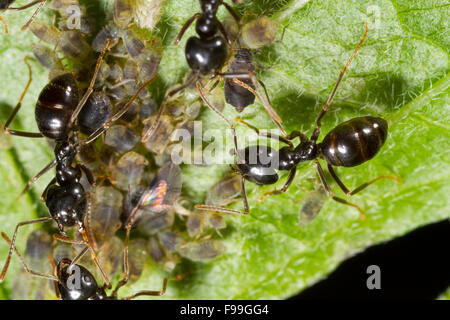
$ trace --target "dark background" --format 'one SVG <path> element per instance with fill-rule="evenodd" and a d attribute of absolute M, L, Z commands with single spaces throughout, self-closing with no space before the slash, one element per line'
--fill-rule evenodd
<path fill-rule="evenodd" d="M 449 253 L 450 237 L 450 220 L 445 220 L 422 227 L 394 240 L 373 246 L 345 261 L 325 279 L 298 294 L 290 299 L 318 299 L 322 298 L 357 299 L 435 299 L 450 286 L 450 257 Z M 371 274 L 366 273 L 367 267 L 371 265 L 378 265 L 381 270 L 381 290 L 369 290 L 366 285 L 366 281 Z"/>

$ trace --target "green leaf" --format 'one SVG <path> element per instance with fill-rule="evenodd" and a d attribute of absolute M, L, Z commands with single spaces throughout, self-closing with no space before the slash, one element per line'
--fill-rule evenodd
<path fill-rule="evenodd" d="M 266 48 L 258 57 L 259 63 L 272 67 L 258 75 L 268 88 L 275 109 L 282 118 L 287 131 L 300 130 L 310 134 L 314 127 L 314 120 L 336 81 L 340 71 L 364 32 L 363 22 L 369 21 L 369 36 L 352 64 L 329 111 L 323 120 L 322 137 L 340 122 L 362 115 L 379 115 L 389 122 L 389 136 L 380 153 L 372 160 L 356 168 L 336 169 L 346 186 L 355 187 L 381 174 L 392 174 L 402 177 L 401 185 L 389 180 L 382 180 L 348 200 L 367 210 L 367 220 L 362 222 L 356 209 L 327 200 L 318 216 L 304 228 L 299 226 L 299 210 L 308 194 L 304 187 L 310 187 L 317 174 L 312 163 L 300 165 L 294 182 L 287 193 L 257 202 L 262 193 L 283 186 L 285 175 L 275 186 L 259 187 L 247 183 L 251 213 L 247 216 L 228 216 L 229 227 L 222 241 L 228 249 L 223 256 L 209 263 L 194 263 L 194 274 L 179 283 L 171 284 L 165 298 L 214 299 L 263 299 L 286 298 L 313 284 L 331 272 L 345 259 L 370 245 L 400 236 L 420 226 L 449 217 L 450 136 L 449 131 L 449 39 L 448 26 L 449 7 L 447 1 L 366 1 L 306 1 L 302 0 L 280 1 L 249 0 L 237 8 L 241 15 L 246 9 L 258 14 L 266 10 L 277 10 L 272 17 L 282 25 L 287 25 L 284 41 Z M 0 152 L 1 195 L 0 222 L 3 230 L 10 234 L 17 222 L 46 213 L 39 203 L 39 193 L 51 178 L 48 174 L 33 189 L 32 194 L 15 201 L 27 179 L 51 159 L 52 151 L 45 143 L 14 137 L 14 148 Z M 0 58 L 2 62 L 0 102 L 2 121 L 16 102 L 27 80 L 27 71 L 22 59 L 30 53 L 29 44 L 35 41 L 30 32 L 19 32 L 29 12 L 8 12 L 4 16 L 10 24 L 12 34 L 0 36 Z M 157 26 L 159 35 L 164 35 L 164 55 L 159 72 L 161 80 L 151 89 L 161 97 L 167 87 L 181 81 L 188 70 L 184 57 L 183 45 L 188 37 L 194 34 L 194 28 L 190 28 L 179 46 L 174 46 L 173 41 L 181 25 L 199 9 L 197 0 L 166 1 L 164 17 Z M 229 170 L 227 165 L 200 167 L 184 165 L 184 193 L 192 202 L 203 203 L 207 191 Z M 33 104 L 46 81 L 46 71 L 33 61 L 33 82 L 15 126 L 37 131 L 33 116 Z M 256 103 L 239 115 L 228 105 L 223 113 L 230 119 L 240 116 L 261 129 L 274 128 L 273 124 L 260 104 Z M 142 278 L 122 293 L 159 288 L 164 273 L 156 267 L 147 268 Z M 220 119 L 206 108 L 201 116 L 204 131 L 211 128 L 227 130 Z M 0 288 L 0 297 L 8 297 L 14 273 L 20 267 L 14 257 L 14 268 Z M 256 137 L 247 127 L 237 126 L 240 147 L 249 135 L 250 144 Z M 26 232 L 20 232 L 18 247 L 23 250 Z M 7 244 L 0 242 L 0 257 L 6 256 Z M 334 182 L 331 187 L 337 196 L 345 197 Z M 226 17 L 226 10 L 220 9 L 220 18 Z M 241 210 L 241 203 L 233 206 Z"/>

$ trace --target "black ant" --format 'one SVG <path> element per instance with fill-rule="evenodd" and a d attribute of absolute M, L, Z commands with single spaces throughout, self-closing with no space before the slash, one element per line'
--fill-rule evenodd
<path fill-rule="evenodd" d="M 321 120 L 330 106 L 338 88 L 348 67 L 367 36 L 368 28 L 366 22 L 364 35 L 342 71 L 328 99 L 316 120 L 316 127 L 309 139 L 306 135 L 298 131 L 294 131 L 285 138 L 261 132 L 255 127 L 239 119 L 238 121 L 247 125 L 262 136 L 278 140 L 288 145 L 277 151 L 267 146 L 256 145 L 245 148 L 241 157 L 244 161 L 238 162 L 236 167 L 231 167 L 235 172 L 241 175 L 242 193 L 245 212 L 207 205 L 196 205 L 198 209 L 232 213 L 249 214 L 249 209 L 245 189 L 245 180 L 261 185 L 273 184 L 279 180 L 276 170 L 290 170 L 287 181 L 281 189 L 266 193 L 259 199 L 262 200 L 265 196 L 284 193 L 292 183 L 296 173 L 296 168 L 299 163 L 307 161 L 314 161 L 316 165 L 321 182 L 329 197 L 336 201 L 357 208 L 361 214 L 361 218 L 365 219 L 365 212 L 355 204 L 334 196 L 327 182 L 318 158 L 324 159 L 327 163 L 330 174 L 344 192 L 348 195 L 354 195 L 381 178 L 388 178 L 400 181 L 396 176 L 383 175 L 363 184 L 352 191 L 348 190 L 335 173 L 333 166 L 353 167 L 361 164 L 373 158 L 383 145 L 387 137 L 388 124 L 383 118 L 368 116 L 354 118 L 338 125 L 327 134 L 321 143 L 317 143 L 321 128 Z M 300 138 L 300 144 L 295 148 L 290 140 Z"/>
<path fill-rule="evenodd" d="M 182 85 L 168 92 L 162 103 L 155 121 L 144 134 L 142 138 L 143 142 L 147 141 L 153 134 L 158 126 L 162 114 L 165 107 L 166 100 L 180 91 L 188 87 L 195 82 L 200 95 L 211 110 L 221 117 L 231 129 L 235 143 L 235 150 L 237 153 L 237 144 L 234 126 L 222 113 L 207 100 L 203 92 L 200 80 L 200 76 L 204 76 L 209 75 L 213 78 L 218 75 L 223 76 L 220 72 L 228 57 L 228 48 L 231 47 L 231 43 L 222 24 L 216 17 L 217 12 L 220 5 L 224 6 L 238 23 L 240 23 L 240 19 L 231 7 L 227 3 L 222 0 L 200 0 L 200 3 L 202 12 L 194 14 L 182 27 L 174 43 L 178 44 L 186 31 L 196 19 L 196 30 L 198 37 L 193 36 L 188 39 L 185 49 L 185 55 L 189 66 L 193 72 L 187 81 Z M 216 34 L 220 31 L 222 36 Z"/>
<path fill-rule="evenodd" d="M 8 268 L 19 227 L 26 225 L 55 220 L 61 233 L 54 238 L 65 242 L 85 244 L 91 251 L 94 260 L 105 278 L 105 282 L 109 283 L 96 257 L 87 235 L 84 220 L 86 213 L 89 219 L 90 209 L 89 195 L 80 183 L 83 171 L 90 184 L 94 186 L 94 179 L 92 174 L 87 168 L 80 164 L 71 166 L 81 147 L 85 146 L 93 141 L 105 131 L 128 110 L 140 92 L 154 80 L 157 75 L 143 84 L 127 104 L 121 108 L 107 121 L 98 128 L 90 128 L 92 133 L 85 140 L 77 141 L 77 130 L 74 123 L 93 90 L 95 82 L 103 57 L 111 42 L 109 39 L 97 61 L 93 76 L 89 86 L 80 100 L 78 94 L 78 86 L 73 75 L 68 73 L 56 77 L 49 82 L 41 92 L 36 103 L 35 114 L 36 120 L 40 133 L 35 133 L 12 130 L 7 128 L 20 109 L 22 100 L 32 80 L 32 74 L 30 64 L 25 60 L 29 70 L 29 80 L 17 104 L 4 127 L 5 133 L 24 137 L 35 138 L 46 137 L 57 142 L 54 150 L 55 159 L 51 162 L 29 181 L 22 194 L 26 192 L 34 182 L 56 165 L 56 175 L 46 187 L 41 197 L 50 211 L 50 217 L 20 222 L 15 229 L 10 250 L 0 277 L 0 283 L 4 278 Z M 64 227 L 72 227 L 78 225 L 78 230 L 83 238 L 82 242 L 69 239 L 66 235 Z M 93 121 L 93 125 L 98 123 Z"/>
<path fill-rule="evenodd" d="M 109 296 L 105 290 L 112 287 L 106 283 L 102 286 L 99 286 L 93 274 L 87 269 L 77 263 L 87 251 L 87 248 L 84 248 L 73 261 L 68 258 L 62 258 L 57 264 L 52 260 L 55 270 L 55 275 L 50 275 L 35 271 L 29 268 L 24 259 L 8 236 L 2 232 L 1 234 L 5 241 L 11 245 L 22 264 L 26 272 L 34 276 L 47 279 L 54 281 L 55 287 L 56 295 L 63 300 L 118 300 L 117 291 L 124 284 L 123 280 L 119 281 L 116 287 Z M 162 290 L 156 291 L 144 290 L 120 299 L 123 300 L 130 300 L 142 296 L 161 296 L 165 294 L 168 281 L 173 280 L 178 281 L 182 279 L 185 275 L 178 275 L 173 277 L 167 277 L 163 279 Z"/>
<path fill-rule="evenodd" d="M 39 4 L 35 11 L 31 17 L 27 22 L 21 29 L 22 31 L 26 29 L 32 22 L 45 4 L 47 0 L 37 0 L 33 1 L 26 5 L 19 7 L 9 7 L 16 1 L 14 0 L 0 0 L 0 12 L 4 11 L 5 10 L 15 10 L 17 11 L 24 10 L 33 6 L 37 4 Z M 6 22 L 0 15 L 0 20 L 5 26 L 5 32 L 8 33 L 8 27 Z"/>

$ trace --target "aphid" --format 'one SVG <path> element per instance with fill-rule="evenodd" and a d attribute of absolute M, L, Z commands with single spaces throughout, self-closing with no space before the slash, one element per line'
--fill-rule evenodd
<path fill-rule="evenodd" d="M 46 46 L 38 43 L 35 43 L 31 45 L 31 47 L 32 51 L 37 60 L 45 67 L 49 69 L 59 69 L 63 68 L 63 67 L 55 52 L 53 50 Z"/>
<path fill-rule="evenodd" d="M 24 258 L 32 270 L 37 270 L 42 273 L 46 273 L 51 272 L 51 267 L 49 258 L 51 257 L 52 247 L 52 237 L 44 231 L 38 229 L 30 233 L 27 240 Z M 40 300 L 45 299 L 50 290 L 48 281 L 34 277 L 31 279 L 23 275 L 26 273 L 21 269 L 16 275 L 14 279 L 12 291 L 11 293 L 14 300 L 29 300 L 27 299 Z"/>
<path fill-rule="evenodd" d="M 92 232 L 92 237 L 95 241 L 100 246 L 114 236 L 117 230 L 119 230 L 122 225 L 120 218 L 122 207 L 123 198 L 122 193 L 110 186 L 97 186 L 95 189 L 92 213 L 89 221 L 90 229 Z"/>
<path fill-rule="evenodd" d="M 205 262 L 210 261 L 220 256 L 225 250 L 224 245 L 220 242 L 216 240 L 202 240 L 198 242 L 187 243 L 180 247 L 178 251 L 181 256 L 193 261 L 198 261 Z"/>
<path fill-rule="evenodd" d="M 17 11 L 24 10 L 38 4 L 38 6 L 32 16 L 22 28 L 22 30 L 25 30 L 31 23 L 45 4 L 46 0 L 36 0 L 29 3 L 23 6 L 19 7 L 9 7 L 16 1 L 14 0 L 0 0 L 0 12 L 7 10 L 15 10 Z M 0 21 L 4 23 L 5 27 L 5 32 L 8 33 L 8 27 L 6 22 L 0 15 Z"/>
<path fill-rule="evenodd" d="M 146 248 L 146 242 L 143 238 L 134 239 L 130 240 L 129 245 L 129 270 L 130 274 L 129 278 L 130 282 L 134 282 L 138 280 L 144 270 L 146 261 L 148 256 Z"/>
<path fill-rule="evenodd" d="M 322 208 L 327 198 L 327 194 L 323 187 L 319 184 L 315 182 L 314 185 L 314 190 L 309 193 L 303 200 L 303 203 L 299 211 L 299 226 L 305 226 L 309 223 L 318 215 Z"/>
<path fill-rule="evenodd" d="M 87 168 L 79 164 L 71 166 L 81 146 L 91 143 L 125 113 L 138 94 L 134 96 L 126 106 L 120 110 L 105 123 L 84 140 L 77 141 L 76 133 L 72 127 L 82 108 L 92 92 L 96 77 L 103 57 L 108 47 L 109 41 L 99 56 L 89 87 L 80 100 L 78 96 L 78 86 L 72 74 L 67 73 L 52 80 L 40 93 L 36 106 L 35 112 L 36 120 L 40 133 L 35 133 L 12 130 L 7 128 L 21 107 L 21 102 L 31 82 L 31 68 L 26 59 L 24 59 L 29 69 L 29 80 L 15 108 L 5 124 L 4 132 L 24 137 L 35 138 L 46 137 L 55 141 L 55 160 L 52 161 L 34 177 L 29 181 L 23 193 L 40 177 L 56 165 L 56 175 L 50 182 L 42 194 L 42 198 L 45 202 L 50 212 L 50 217 L 21 222 L 16 226 L 10 249 L 2 272 L 0 276 L 0 282 L 4 279 L 8 268 L 19 227 L 30 224 L 53 221 L 57 223 L 61 235 L 55 235 L 58 240 L 71 242 L 75 241 L 67 238 L 64 228 L 78 226 L 79 233 L 83 236 L 83 244 L 90 249 L 95 262 L 101 271 L 101 268 L 96 258 L 95 253 L 88 239 L 84 222 L 85 214 L 89 215 L 90 207 L 88 196 L 80 182 L 83 171 L 91 185 L 94 183 L 92 174 Z M 139 91 L 143 90 L 151 81 L 142 86 Z"/>
<path fill-rule="evenodd" d="M 348 190 L 334 172 L 333 166 L 353 167 L 362 164 L 375 156 L 386 140 L 388 125 L 384 119 L 377 117 L 369 116 L 354 118 L 338 125 L 327 134 L 321 143 L 317 143 L 321 127 L 321 120 L 330 106 L 347 68 L 367 36 L 368 31 L 366 23 L 366 29 L 363 37 L 340 74 L 336 84 L 322 110 L 316 120 L 316 127 L 310 139 L 298 130 L 293 132 L 285 138 L 261 133 L 261 135 L 278 140 L 288 145 L 278 150 L 265 146 L 258 145 L 246 147 L 241 154 L 242 161 L 238 163 L 234 171 L 242 176 L 242 192 L 245 210 L 244 212 L 204 205 L 195 206 L 199 209 L 248 214 L 249 210 L 245 189 L 245 180 L 261 185 L 269 185 L 278 181 L 278 175 L 276 170 L 289 170 L 289 176 L 284 186 L 279 190 L 264 194 L 261 199 L 268 195 L 280 194 L 286 191 L 295 177 L 297 164 L 308 161 L 314 161 L 322 184 L 329 197 L 336 201 L 353 207 L 359 210 L 362 219 L 365 219 L 365 212 L 355 204 L 333 195 L 326 179 L 318 158 L 324 159 L 327 163 L 330 174 L 344 192 L 348 195 L 354 195 L 376 181 L 382 178 L 398 180 L 396 176 L 382 175 L 358 187 L 352 191 Z M 295 149 L 290 140 L 299 137 L 301 141 Z M 245 122 L 240 120 L 259 134 L 259 130 Z"/>
<path fill-rule="evenodd" d="M 23 258 L 9 238 L 6 234 L 2 233 L 3 238 L 11 245 L 18 256 L 23 266 L 27 272 L 35 276 L 47 279 L 54 281 L 57 296 L 64 300 L 115 300 L 119 299 L 117 295 L 120 288 L 127 283 L 129 276 L 128 268 L 124 278 L 118 282 L 116 286 L 110 295 L 106 294 L 106 289 L 110 287 L 108 283 L 101 286 L 99 286 L 93 274 L 88 269 L 81 265 L 77 264 L 82 255 L 78 255 L 73 261 L 68 258 L 62 258 L 56 265 L 55 275 L 43 274 L 30 269 Z M 173 280 L 178 281 L 182 279 L 184 275 L 176 275 L 178 276 L 164 278 L 163 281 L 162 289 L 158 291 L 152 291 L 148 290 L 140 291 L 130 296 L 122 298 L 122 300 L 130 300 L 140 296 L 160 296 L 164 294 L 166 290 L 168 281 Z M 77 280 L 78 285 L 74 285 L 74 280 Z M 125 258 L 126 264 L 128 266 L 128 258 Z"/>

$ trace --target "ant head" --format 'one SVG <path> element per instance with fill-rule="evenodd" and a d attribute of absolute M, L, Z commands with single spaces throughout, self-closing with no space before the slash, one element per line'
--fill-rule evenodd
<path fill-rule="evenodd" d="M 57 264 L 57 275 L 59 280 L 58 285 L 58 290 L 63 300 L 85 300 L 94 297 L 98 289 L 98 285 L 92 273 L 81 265 L 75 264 L 71 266 L 72 261 L 68 258 L 64 258 Z"/>

